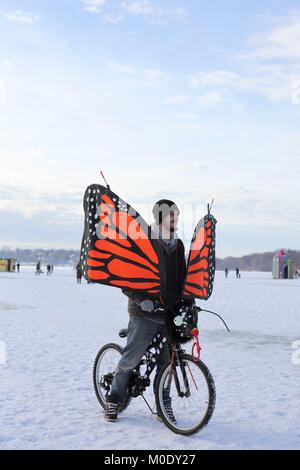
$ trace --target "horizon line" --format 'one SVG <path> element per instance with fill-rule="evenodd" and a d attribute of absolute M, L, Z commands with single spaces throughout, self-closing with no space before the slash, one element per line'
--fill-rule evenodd
<path fill-rule="evenodd" d="M 76 251 L 80 252 L 80 247 L 78 248 L 55 247 L 57 248 L 50 247 L 46 248 L 36 247 L 22 247 L 24 248 L 18 247 L 12 248 L 8 246 L 3 246 L 0 248 L 0 252 L 6 250 L 14 251 L 19 250 L 35 250 L 48 251 L 52 250 L 56 251 L 60 250 L 69 251 Z M 277 248 L 273 250 L 260 252 L 255 252 L 239 255 L 227 255 L 222 257 L 216 255 L 216 259 L 225 260 L 223 259 L 232 258 L 240 258 L 248 256 L 259 255 L 265 254 L 268 253 L 275 253 L 280 250 L 282 249 L 286 251 L 292 251 L 299 252 L 300 254 L 300 249 L 284 248 L 280 247 L 282 248 Z"/>

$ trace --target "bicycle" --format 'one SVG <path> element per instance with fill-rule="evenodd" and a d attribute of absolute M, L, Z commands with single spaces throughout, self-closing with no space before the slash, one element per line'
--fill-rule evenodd
<path fill-rule="evenodd" d="M 211 418 L 215 407 L 216 395 L 214 380 L 208 368 L 200 358 L 200 346 L 197 340 L 193 347 L 193 355 L 187 354 L 179 342 L 171 342 L 166 329 L 162 329 L 153 339 L 140 362 L 133 371 L 129 381 L 127 398 L 119 407 L 119 412 L 124 411 L 128 406 L 132 398 L 142 396 L 151 412 L 158 415 L 169 429 L 175 433 L 188 436 L 198 432 L 206 426 Z M 106 397 L 109 393 L 115 370 L 123 351 L 122 347 L 115 343 L 108 343 L 101 348 L 95 358 L 93 370 L 93 382 L 96 395 L 100 405 L 106 410 Z M 151 384 L 150 377 L 157 364 L 157 360 L 167 341 L 169 349 L 171 361 L 161 368 L 155 379 L 155 396 L 157 408 L 157 413 L 153 412 L 149 404 L 143 395 L 145 391 Z M 180 328 L 183 324 L 187 330 L 188 324 L 186 317 L 182 320 L 182 314 L 177 311 L 173 316 L 175 327 Z M 193 305 L 193 314 L 189 316 L 193 318 L 201 309 Z M 122 329 L 119 333 L 120 338 L 125 338 L 128 330 Z M 195 327 L 189 330 L 191 336 L 196 336 Z M 196 347 L 198 357 L 194 356 L 194 347 Z"/>

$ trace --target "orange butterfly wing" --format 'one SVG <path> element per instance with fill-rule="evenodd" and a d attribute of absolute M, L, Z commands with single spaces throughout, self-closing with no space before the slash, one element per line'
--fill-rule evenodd
<path fill-rule="evenodd" d="M 211 295 L 213 287 L 215 270 L 215 230 L 216 220 L 210 213 L 200 220 L 195 229 L 191 244 L 187 266 L 187 271 L 183 287 L 183 298 L 197 298 L 207 300 Z"/>
<path fill-rule="evenodd" d="M 161 294 L 161 252 L 157 240 L 150 240 L 150 228 L 137 212 L 108 188 L 100 185 L 92 185 L 87 188 L 84 198 L 85 224 L 81 250 L 81 266 L 85 278 L 89 281 L 121 288 L 128 288 L 146 293 L 150 296 L 159 298 Z"/>

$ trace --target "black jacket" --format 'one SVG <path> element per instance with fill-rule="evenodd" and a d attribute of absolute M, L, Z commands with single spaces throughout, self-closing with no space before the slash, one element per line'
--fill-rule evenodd
<path fill-rule="evenodd" d="M 183 283 L 186 272 L 186 263 L 183 242 L 179 239 L 177 239 L 176 243 L 169 252 L 162 240 L 161 242 L 162 251 L 165 260 L 166 274 L 165 278 L 166 280 L 163 293 L 164 307 L 170 306 L 177 302 L 181 299 Z M 149 299 L 154 300 L 146 294 L 127 289 L 123 289 L 122 291 L 128 298 L 128 310 L 129 314 L 138 317 L 153 319 L 157 319 L 157 314 L 143 311 L 139 304 L 144 300 Z"/>

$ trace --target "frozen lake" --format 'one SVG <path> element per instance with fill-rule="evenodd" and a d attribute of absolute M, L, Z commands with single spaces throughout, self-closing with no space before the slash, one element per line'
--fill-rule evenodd
<path fill-rule="evenodd" d="M 117 337 L 118 329 L 127 325 L 127 300 L 118 289 L 84 283 L 76 285 L 75 270 L 55 267 L 53 275 L 36 277 L 33 267 L 22 268 L 20 273 L 0 273 L 0 340 L 2 347 L 2 366 L 0 360 L 0 449 L 9 449 L 249 449 L 279 449 L 300 448 L 300 365 L 292 362 L 293 342 L 300 339 L 300 280 L 272 280 L 270 273 L 242 273 L 242 279 L 236 279 L 233 272 L 226 281 L 222 272 L 217 272 L 213 295 L 208 302 L 198 304 L 222 315 L 231 329 L 231 334 L 227 332 L 218 318 L 205 313 L 200 314 L 200 339 L 202 347 L 202 359 L 208 366 L 215 380 L 217 395 L 216 408 L 211 421 L 203 431 L 191 437 L 176 436 L 150 414 L 141 397 L 134 399 L 117 423 L 107 423 L 94 394 L 92 380 L 92 364 L 98 349 L 106 342 L 125 342 Z M 6 364 L 3 355 L 4 345 L 6 349 Z"/>

